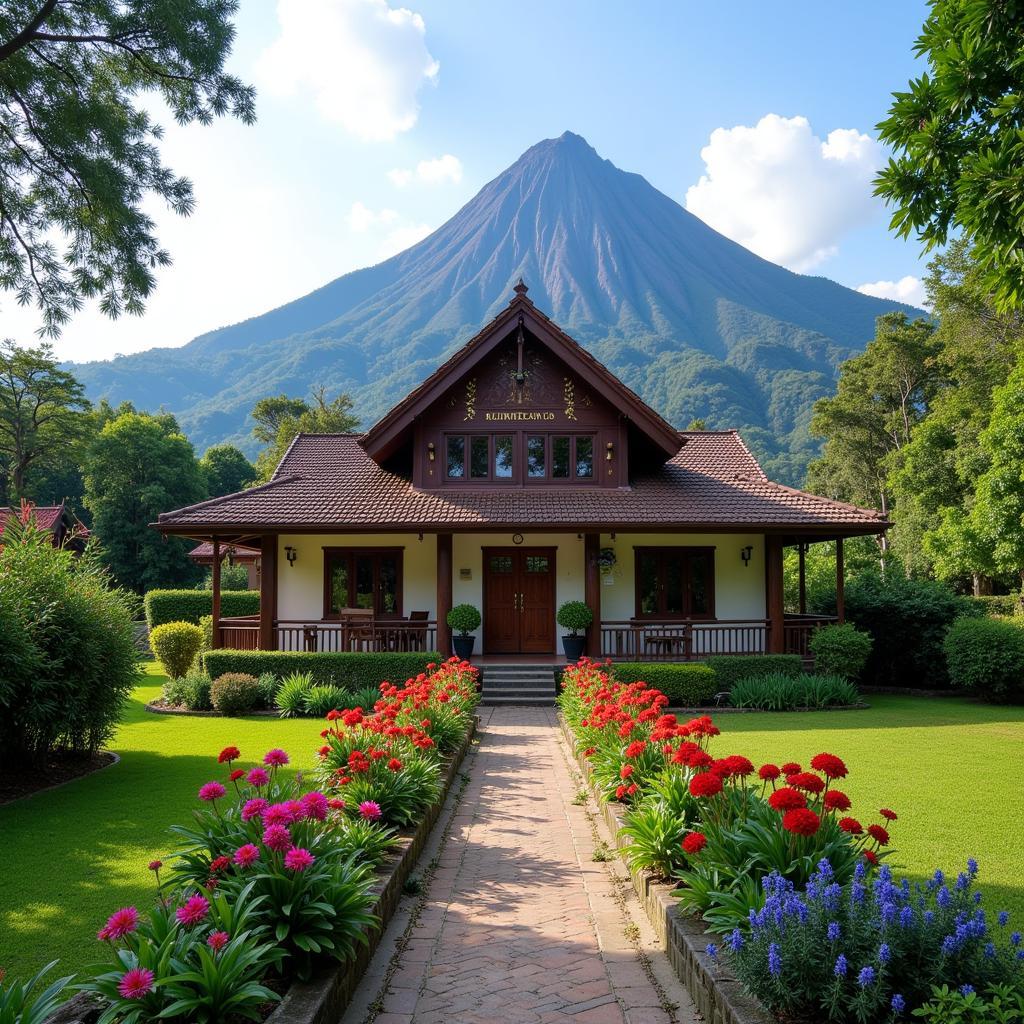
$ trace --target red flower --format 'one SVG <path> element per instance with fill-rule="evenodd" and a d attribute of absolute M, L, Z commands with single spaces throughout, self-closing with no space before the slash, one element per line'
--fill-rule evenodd
<path fill-rule="evenodd" d="M 707 844 L 707 837 L 703 834 L 699 832 L 690 832 L 684 838 L 681 845 L 684 852 L 689 856 L 693 856 L 701 852 Z"/>
<path fill-rule="evenodd" d="M 863 829 L 859 821 L 851 817 L 844 817 L 838 821 L 840 829 L 849 834 L 854 835 L 862 835 Z"/>
<path fill-rule="evenodd" d="M 820 793 L 825 787 L 825 783 L 817 775 L 807 772 L 792 774 L 787 776 L 787 784 L 791 787 L 815 794 Z"/>
<path fill-rule="evenodd" d="M 797 763 L 793 762 L 788 762 L 781 765 L 781 770 L 784 775 L 791 775 L 800 773 L 802 770 L 801 766 Z"/>
<path fill-rule="evenodd" d="M 207 943 L 214 952 L 218 952 L 226 946 L 230 939 L 229 933 L 223 931 L 214 931 L 207 937 Z"/>
<path fill-rule="evenodd" d="M 785 813 L 782 820 L 782 825 L 784 829 L 794 834 L 808 836 L 815 834 L 820 826 L 820 819 L 814 811 L 806 808 L 795 808 Z"/>
<path fill-rule="evenodd" d="M 211 874 L 215 874 L 228 868 L 231 862 L 229 857 L 225 856 L 219 856 L 210 863 L 209 868 Z"/>
<path fill-rule="evenodd" d="M 624 780 L 629 778 L 633 774 L 634 770 L 634 766 L 629 764 L 621 766 L 620 773 L 620 777 Z"/>
<path fill-rule="evenodd" d="M 240 756 L 240 750 L 235 746 L 228 746 L 222 750 L 218 756 L 218 763 L 230 762 L 239 758 Z"/>
<path fill-rule="evenodd" d="M 246 775 L 245 770 L 241 769 L 236 769 L 238 770 L 234 770 L 230 773 L 229 780 L 234 783 Z"/>
<path fill-rule="evenodd" d="M 848 773 L 845 763 L 838 757 L 829 753 L 820 753 L 811 759 L 811 767 L 815 770 L 820 772 L 829 778 L 844 778 Z"/>
<path fill-rule="evenodd" d="M 622 800 L 626 793 L 626 787 L 623 785 L 619 785 L 616 789 L 616 800 Z"/>
<path fill-rule="evenodd" d="M 878 812 L 883 818 L 889 821 L 893 821 L 897 820 L 897 814 L 891 810 L 887 808 L 883 808 Z"/>
<path fill-rule="evenodd" d="M 876 853 L 869 849 L 865 849 L 863 852 L 864 859 L 873 865 L 877 866 L 879 863 L 879 859 Z"/>
<path fill-rule="evenodd" d="M 158 860 L 154 860 L 149 863 L 148 867 L 150 871 L 158 872 L 163 866 L 162 861 Z"/>
<path fill-rule="evenodd" d="M 631 759 L 638 757 L 643 753 L 647 745 L 647 741 L 642 739 L 631 742 L 627 747 L 625 753 L 625 757 Z"/>
<path fill-rule="evenodd" d="M 584 750 L 583 755 L 585 758 L 589 758 L 593 756 L 596 751 L 596 747 L 591 746 Z"/>
<path fill-rule="evenodd" d="M 806 799 L 804 795 L 796 790 L 784 786 L 771 794 L 768 799 L 768 803 L 771 808 L 779 812 L 784 812 L 795 809 L 806 808 Z"/>
<path fill-rule="evenodd" d="M 745 776 L 754 773 L 754 766 L 747 758 L 740 755 L 731 755 L 715 761 L 711 765 L 711 771 L 723 778 L 727 778 L 735 776 Z"/>
<path fill-rule="evenodd" d="M 867 827 L 867 833 L 880 845 L 889 845 L 890 837 L 888 832 L 882 825 L 873 824 Z"/>
<path fill-rule="evenodd" d="M 851 801 L 845 794 L 838 790 L 831 790 L 825 794 L 823 802 L 824 808 L 829 811 L 847 811 L 851 806 Z"/>
<path fill-rule="evenodd" d="M 777 766 L 770 763 L 766 763 L 760 767 L 758 772 L 759 778 L 765 781 L 773 781 L 779 778 L 781 774 L 781 769 Z"/>
<path fill-rule="evenodd" d="M 694 797 L 710 797 L 721 793 L 723 786 L 722 779 L 709 771 L 695 775 L 690 781 L 689 790 Z"/>

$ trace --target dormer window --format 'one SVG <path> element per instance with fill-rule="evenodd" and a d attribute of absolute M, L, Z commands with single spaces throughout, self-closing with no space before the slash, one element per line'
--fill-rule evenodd
<path fill-rule="evenodd" d="M 593 480 L 595 474 L 594 461 L 594 437 L 589 435 L 553 435 L 529 435 L 526 440 L 527 450 L 527 477 L 536 480 L 566 481 L 575 480 L 585 482 Z"/>
<path fill-rule="evenodd" d="M 513 478 L 514 464 L 514 439 L 512 435 L 465 435 L 460 434 L 446 436 L 446 475 L 449 480 L 460 481 L 467 480 L 479 482 L 509 480 Z"/>
<path fill-rule="evenodd" d="M 595 437 L 588 434 L 535 433 L 524 432 L 496 434 L 449 434 L 444 437 L 445 479 L 451 482 L 565 483 L 576 482 L 586 483 L 595 481 Z"/>

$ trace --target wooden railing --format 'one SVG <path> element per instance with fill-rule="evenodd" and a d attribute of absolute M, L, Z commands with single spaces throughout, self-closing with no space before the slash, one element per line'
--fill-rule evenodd
<path fill-rule="evenodd" d="M 608 621 L 601 622 L 601 656 L 621 660 L 654 661 L 684 661 L 712 655 L 762 653 L 767 649 L 767 621 L 763 619 L 741 620 L 686 620 L 651 622 L 642 620 Z"/>
<path fill-rule="evenodd" d="M 812 657 L 809 648 L 809 641 L 814 631 L 822 626 L 832 624 L 838 620 L 835 616 L 786 614 L 784 625 L 784 648 L 786 653 L 797 654 L 806 659 Z"/>
<path fill-rule="evenodd" d="M 259 646 L 259 615 L 227 618 L 220 619 L 221 647 L 236 650 L 257 650 Z"/>
<path fill-rule="evenodd" d="M 282 651 L 324 651 L 328 652 L 357 651 L 411 652 L 436 650 L 437 636 L 437 620 L 397 620 L 381 619 L 357 623 L 347 623 L 326 621 L 312 622 L 301 620 L 277 620 L 274 626 L 276 649 Z M 259 618 L 253 617 L 221 619 L 221 647 L 239 650 L 255 650 L 259 648 Z"/>

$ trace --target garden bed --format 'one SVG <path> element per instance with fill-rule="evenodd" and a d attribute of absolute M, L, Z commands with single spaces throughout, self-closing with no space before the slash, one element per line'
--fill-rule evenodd
<path fill-rule="evenodd" d="M 712 961 L 704 949 L 710 943 L 720 938 L 706 928 L 699 919 L 681 912 L 672 894 L 676 886 L 659 881 L 649 872 L 629 869 L 635 889 L 676 973 L 687 989 L 696 1008 L 708 1024 L 777 1024 L 776 1018 L 755 999 L 744 993 L 739 983 L 721 963 Z M 563 715 L 559 712 L 559 719 L 565 740 L 579 765 L 585 780 L 612 833 L 617 849 L 627 844 L 620 834 L 625 818 L 625 808 L 605 800 L 592 784 L 590 767 L 585 757 L 576 753 L 576 740 Z"/>
<path fill-rule="evenodd" d="M 53 789 L 107 768 L 118 762 L 118 756 L 110 751 L 99 751 L 91 755 L 63 755 L 59 753 L 51 753 L 44 764 L 28 766 L 22 770 L 8 769 L 0 776 L 0 806 L 43 792 Z"/>
<path fill-rule="evenodd" d="M 192 710 L 184 706 L 168 704 L 161 698 L 145 704 L 145 710 L 153 714 L 216 718 L 255 717 L 268 717 L 273 718 L 280 717 L 280 713 L 275 709 L 263 709 L 247 711 L 244 715 L 230 716 L 214 710 L 204 711 Z"/>
<path fill-rule="evenodd" d="M 366 929 L 367 942 L 354 957 L 326 967 L 308 982 L 295 981 L 287 990 L 282 1000 L 266 1019 L 266 1024 L 325 1024 L 338 1020 L 348 1004 L 400 900 L 405 882 L 409 877 L 438 818 L 475 734 L 476 722 L 475 717 L 460 746 L 448 760 L 442 775 L 442 788 L 437 799 L 412 833 L 400 837 L 396 848 L 379 871 L 374 887 L 376 899 L 370 911 L 380 919 L 377 925 Z M 103 1010 L 90 994 L 82 993 L 70 999 L 45 1024 L 94 1024 Z"/>

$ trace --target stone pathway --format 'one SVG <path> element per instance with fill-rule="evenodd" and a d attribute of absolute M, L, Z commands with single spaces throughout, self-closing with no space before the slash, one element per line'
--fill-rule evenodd
<path fill-rule="evenodd" d="M 469 780 L 460 795 L 454 790 L 420 864 L 427 876 L 422 894 L 406 897 L 391 923 L 343 1019 L 344 1024 L 473 1024 L 500 1021 L 504 1024 L 687 1024 L 700 1020 L 657 941 L 620 860 L 602 858 L 612 839 L 592 800 L 580 800 L 581 778 L 572 764 L 552 708 L 482 708 L 479 741 L 462 766 Z"/>

